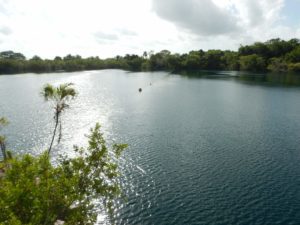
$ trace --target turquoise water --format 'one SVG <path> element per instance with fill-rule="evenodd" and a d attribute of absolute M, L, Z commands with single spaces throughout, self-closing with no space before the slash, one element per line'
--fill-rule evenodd
<path fill-rule="evenodd" d="M 39 93 L 45 83 L 59 84 L 65 82 L 73 82 L 80 93 L 64 116 L 63 130 L 64 134 L 61 144 L 55 146 L 52 153 L 65 152 L 72 155 L 72 144 L 85 145 L 84 135 L 97 121 L 101 123 L 103 131 L 110 144 L 115 141 L 128 143 L 130 147 L 125 152 L 121 162 L 122 177 L 121 181 L 127 201 L 118 201 L 115 219 L 116 224 L 300 224 L 300 78 L 295 75 L 264 75 L 242 74 L 231 72 L 206 72 L 178 75 L 163 72 L 147 73 L 130 73 L 118 70 L 106 70 L 86 72 L 53 74 L 0 76 L 0 115 L 5 116 L 12 122 L 4 131 L 8 140 L 8 147 L 18 153 L 29 152 L 37 154 L 47 147 L 50 142 L 53 121 L 52 106 L 44 102 Z M 108 223 L 104 215 L 100 212 L 100 222 Z M 143 89 L 142 93 L 137 92 L 139 88 Z"/>

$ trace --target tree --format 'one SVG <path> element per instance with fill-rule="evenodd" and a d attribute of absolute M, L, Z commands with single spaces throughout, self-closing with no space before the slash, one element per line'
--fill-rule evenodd
<path fill-rule="evenodd" d="M 240 59 L 240 68 L 241 70 L 250 71 L 262 71 L 266 70 L 266 65 L 265 61 L 262 57 L 255 54 L 251 54 L 253 55 L 241 56 Z"/>
<path fill-rule="evenodd" d="M 54 59 L 54 60 L 59 61 L 63 60 L 62 59 L 60 56 L 56 56 Z"/>
<path fill-rule="evenodd" d="M 60 125 L 60 129 L 58 142 L 59 141 L 60 141 L 62 133 L 61 113 L 66 109 L 69 108 L 68 102 L 75 97 L 77 93 L 73 87 L 73 83 L 65 83 L 67 84 L 62 84 L 57 87 L 55 87 L 50 84 L 46 84 L 43 89 L 41 93 L 45 100 L 46 101 L 52 101 L 54 105 L 55 112 L 54 115 L 55 125 L 51 141 L 50 146 L 48 150 L 48 154 L 50 155 L 51 149 L 55 138 L 58 125 Z"/>
<path fill-rule="evenodd" d="M 239 70 L 239 58 L 238 53 L 231 51 L 226 51 L 225 50 L 224 55 L 221 59 L 224 63 L 225 64 L 225 68 L 228 70 Z"/>
<path fill-rule="evenodd" d="M 224 68 L 224 64 L 222 60 L 222 58 L 224 54 L 225 53 L 220 50 L 209 50 L 205 53 L 204 58 L 205 62 L 205 69 L 215 70 L 218 69 L 222 69 Z"/>
<path fill-rule="evenodd" d="M 86 148 L 80 147 L 73 147 L 77 157 L 68 158 L 67 156 L 60 156 L 54 166 L 51 162 L 49 155 L 49 150 L 38 156 L 32 156 L 28 154 L 14 157 L 8 157 L 6 163 L 0 163 L 0 224 L 25 225 L 37 225 L 41 224 L 48 225 L 58 224 L 59 221 L 66 225 L 80 224 L 83 225 L 91 225 L 96 223 L 97 215 L 96 204 L 100 203 L 104 204 L 106 210 L 112 215 L 114 199 L 121 196 L 121 191 L 118 181 L 119 172 L 117 163 L 122 151 L 128 146 L 125 144 L 114 144 L 110 147 L 107 146 L 103 135 L 100 131 L 100 125 L 97 123 L 95 127 L 91 129 L 88 137 L 88 144 Z M 54 100 L 56 112 L 55 117 L 59 119 L 59 114 L 68 106 L 66 102 L 74 97 L 76 93 L 71 84 L 63 84 L 57 87 L 47 84 L 44 88 L 42 93 L 46 100 Z M 7 120 L 1 117 L 0 120 L 0 125 L 7 125 Z M 57 109 L 61 110 L 58 114 Z"/>
<path fill-rule="evenodd" d="M 0 59 L 5 59 L 20 60 L 24 60 L 26 59 L 24 55 L 20 53 L 16 53 L 12 51 L 2 51 L 4 52 L 0 52 Z"/>
<path fill-rule="evenodd" d="M 42 60 L 42 58 L 36 55 L 34 56 L 29 60 L 33 60 L 38 61 Z"/>
<path fill-rule="evenodd" d="M 173 71 L 177 71 L 181 69 L 182 67 L 181 58 L 180 60 L 180 55 L 178 54 L 171 54 L 168 58 L 168 64 L 167 66 L 169 70 Z"/>
<path fill-rule="evenodd" d="M 10 51 L 0 52 L 0 74 L 9 74 L 29 72 L 36 72 L 36 73 L 57 71 L 59 72 L 66 71 L 66 72 L 87 70 L 110 69 L 120 69 L 132 71 L 172 71 L 195 70 L 251 70 L 255 71 L 278 70 L 283 71 L 286 67 L 297 68 L 292 65 L 300 62 L 300 39 L 282 40 L 278 38 L 269 40 L 265 42 L 256 42 L 252 44 L 243 46 L 241 45 L 238 51 L 220 50 L 210 50 L 206 51 L 200 50 L 182 54 L 173 54 L 168 50 L 163 50 L 157 53 L 144 51 L 142 55 L 128 54 L 124 56 L 117 55 L 116 57 L 103 59 L 96 57 L 83 58 L 79 55 L 73 55 L 69 54 L 62 58 L 57 56 L 52 60 L 44 60 L 39 57 L 35 57 L 27 60 L 23 54 Z"/>
<path fill-rule="evenodd" d="M 300 46 L 299 46 L 292 51 L 286 54 L 286 59 L 288 62 L 297 63 L 295 62 L 300 62 Z"/>
<path fill-rule="evenodd" d="M 271 71 L 278 72 L 286 72 L 288 69 L 288 64 L 285 62 L 280 58 L 271 58 L 269 61 L 269 63 L 267 69 Z"/>
<path fill-rule="evenodd" d="M 144 51 L 142 56 L 143 56 L 144 59 L 147 59 L 148 55 L 146 51 Z"/>
<path fill-rule="evenodd" d="M 127 64 L 129 69 L 132 71 L 140 71 L 141 69 L 142 64 L 144 61 L 144 59 L 143 58 L 138 56 L 139 55 L 132 55 L 126 54 L 124 58 L 125 63 Z"/>
<path fill-rule="evenodd" d="M 65 225 L 81 224 L 82 225 L 90 225 L 95 224 L 97 217 L 97 213 L 95 200 L 100 201 L 112 214 L 113 206 L 113 201 L 116 197 L 120 196 L 121 192 L 117 179 L 119 175 L 117 160 L 121 153 L 127 146 L 126 144 L 114 144 L 111 148 L 107 148 L 103 135 L 100 131 L 100 125 L 97 123 L 88 136 L 88 147 L 84 148 L 74 147 L 77 157 L 72 158 L 62 157 L 59 159 L 55 166 L 52 165 L 47 152 L 39 156 L 32 156 L 28 154 L 10 159 L 8 160 L 9 165 L 5 169 L 5 176 L 0 177 L 0 224 L 27 225 L 37 225 L 41 224 L 50 225 L 56 224 L 57 221 L 63 221 Z"/>
<path fill-rule="evenodd" d="M 292 63 L 288 65 L 288 70 L 292 72 L 300 72 L 300 63 Z"/>
<path fill-rule="evenodd" d="M 199 52 L 195 51 L 190 51 L 188 55 L 186 57 L 184 63 L 185 63 L 186 69 L 190 70 L 201 69 L 201 60 Z"/>
<path fill-rule="evenodd" d="M 7 157 L 6 146 L 6 140 L 5 136 L 0 135 L 0 147 L 4 161 L 5 161 Z M 8 123 L 7 119 L 3 117 L 0 117 L 0 130 L 4 125 L 5 127 Z"/>
<path fill-rule="evenodd" d="M 147 54 L 150 55 L 149 62 L 150 69 L 155 71 L 160 70 L 168 70 L 168 60 L 171 54 L 170 51 L 166 50 L 163 50 L 158 53 L 154 54 L 149 54 L 151 53 Z"/>

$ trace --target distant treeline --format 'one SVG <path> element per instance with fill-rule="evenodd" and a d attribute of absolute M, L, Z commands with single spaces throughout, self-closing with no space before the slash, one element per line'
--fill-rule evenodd
<path fill-rule="evenodd" d="M 47 59 L 43 59 L 38 56 L 28 59 L 21 53 L 16 53 L 12 51 L 5 51 L 0 53 L 0 74 L 8 74 L 32 72 L 39 73 L 46 72 L 69 71 L 94 70 L 103 69 L 121 69 L 133 71 L 156 71 L 161 70 L 170 71 L 193 70 L 222 70 L 261 71 L 270 71 L 285 72 L 287 71 L 300 72 L 300 39 L 292 39 L 288 41 L 278 39 L 272 39 L 265 42 L 257 42 L 251 45 L 240 46 L 237 52 L 235 51 L 212 50 L 204 51 L 203 50 L 191 51 L 187 54 L 174 54 L 167 50 L 163 50 L 157 53 L 151 52 L 144 52 L 141 56 L 133 54 L 134 55 L 117 56 L 113 58 L 101 59 L 98 57 L 83 58 L 78 55 L 68 55 L 62 58 L 58 56 L 51 60 Z"/>

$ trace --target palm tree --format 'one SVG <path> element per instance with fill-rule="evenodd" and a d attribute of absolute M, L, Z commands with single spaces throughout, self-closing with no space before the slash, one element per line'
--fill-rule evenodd
<path fill-rule="evenodd" d="M 61 114 L 64 110 L 68 108 L 69 106 L 67 103 L 75 97 L 77 93 L 73 87 L 73 83 L 64 83 L 66 84 L 62 84 L 57 87 L 55 87 L 50 84 L 46 84 L 43 88 L 41 93 L 45 100 L 46 101 L 52 101 L 54 104 L 55 116 L 54 114 L 55 125 L 52 138 L 49 149 L 48 150 L 48 155 L 50 155 L 51 150 L 55 137 L 58 125 L 60 125 L 60 130 L 58 142 L 60 142 L 61 136 L 62 127 L 61 118 Z"/>
<path fill-rule="evenodd" d="M 4 161 L 6 160 L 7 156 L 6 147 L 5 140 L 5 136 L 1 136 L 0 134 L 0 148 L 2 152 L 2 154 Z M 0 130 L 1 128 L 1 127 L 6 126 L 8 123 L 7 119 L 3 117 L 0 117 Z"/>

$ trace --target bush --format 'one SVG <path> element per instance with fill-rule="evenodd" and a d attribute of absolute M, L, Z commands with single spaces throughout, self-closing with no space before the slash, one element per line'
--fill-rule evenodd
<path fill-rule="evenodd" d="M 289 63 L 288 69 L 289 71 L 294 72 L 300 72 L 300 63 L 291 63 L 290 65 Z"/>
<path fill-rule="evenodd" d="M 285 72 L 288 70 L 288 66 L 287 63 L 282 60 L 283 59 L 277 58 L 271 58 L 268 66 L 267 69 L 274 72 Z"/>
<path fill-rule="evenodd" d="M 262 71 L 266 70 L 266 64 L 264 58 L 255 54 L 251 54 L 253 55 L 241 56 L 240 59 L 240 68 L 241 70 L 250 71 Z"/>
<path fill-rule="evenodd" d="M 100 125 L 98 123 L 88 136 L 88 148 L 83 148 L 75 147 L 74 149 L 77 154 L 75 158 L 60 157 L 56 166 L 52 165 L 50 161 L 49 156 L 46 152 L 39 156 L 32 156 L 28 154 L 10 159 L 2 163 L 2 167 L 5 171 L 4 176 L 0 177 L 0 224 L 21 224 L 26 225 L 45 224 L 49 224 L 53 225 L 56 221 L 61 220 L 66 224 L 95 224 L 97 217 L 94 200 L 101 200 L 109 211 L 113 211 L 113 199 L 120 195 L 120 190 L 117 180 L 119 174 L 117 164 L 113 157 L 118 158 L 123 150 L 127 146 L 124 144 L 116 144 L 112 146 L 111 150 L 108 149 L 100 129 Z"/>

